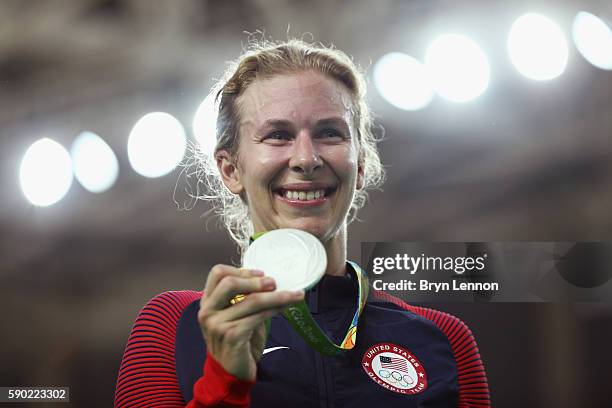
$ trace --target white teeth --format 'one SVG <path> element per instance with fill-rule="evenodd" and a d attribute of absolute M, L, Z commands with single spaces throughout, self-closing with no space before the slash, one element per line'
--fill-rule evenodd
<path fill-rule="evenodd" d="M 318 199 L 325 196 L 325 192 L 324 188 L 319 190 L 305 191 L 285 190 L 284 195 L 286 199 L 293 200 L 301 200 L 306 201 L 316 199 Z"/>

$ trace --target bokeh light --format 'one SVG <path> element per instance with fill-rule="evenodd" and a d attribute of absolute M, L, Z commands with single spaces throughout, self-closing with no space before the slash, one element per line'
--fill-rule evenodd
<path fill-rule="evenodd" d="M 593 65 L 601 69 L 608 70 L 612 70 L 612 32 L 606 23 L 596 16 L 587 12 L 581 11 L 575 16 L 572 27 L 572 36 L 577 49 L 585 59 Z"/>
<path fill-rule="evenodd" d="M 207 155 L 212 155 L 216 146 L 216 130 L 217 110 L 214 101 L 214 94 L 210 93 L 199 106 L 194 116 L 193 125 L 193 130 L 195 139 L 199 145 L 200 152 Z"/>
<path fill-rule="evenodd" d="M 186 145 L 186 137 L 184 129 L 180 122 L 172 115 L 162 112 L 154 112 L 145 115 L 135 124 L 129 136 L 128 143 L 128 157 L 131 165 L 136 172 L 146 177 L 155 178 L 168 174 L 180 163 L 185 153 Z"/>
<path fill-rule="evenodd" d="M 507 48 L 511 62 L 520 73 L 529 79 L 538 80 L 548 80 L 556 78 L 563 73 L 567 65 L 568 57 L 568 45 L 563 33 L 557 24 L 550 19 L 542 15 L 534 13 L 529 13 L 520 17 L 513 23 L 508 36 Z"/>
<path fill-rule="evenodd" d="M 466 36 L 457 34 L 444 34 L 435 39 L 426 52 L 425 65 L 432 79 L 434 88 L 441 97 L 454 102 L 467 102 L 481 95 L 489 85 L 490 75 L 490 67 L 486 56 L 476 42 Z"/>
<path fill-rule="evenodd" d="M 413 111 L 421 109 L 427 106 L 431 101 L 433 97 L 433 92 L 430 79 L 423 64 L 414 58 L 406 54 L 398 52 L 392 52 L 381 57 L 374 67 L 373 74 L 374 83 L 378 91 L 385 100 L 397 108 L 404 110 Z"/>
<path fill-rule="evenodd" d="M 84 188 L 93 193 L 99 193 L 108 190 L 115 182 L 117 178 L 119 170 L 117 158 L 107 143 L 97 135 L 91 132 L 86 131 L 78 135 L 71 148 L 71 152 L 74 174 L 76 178 Z"/>
<path fill-rule="evenodd" d="M 67 150 L 57 142 L 48 138 L 44 138 L 37 141 L 30 146 L 25 153 L 21 163 L 19 175 L 20 185 L 25 196 L 33 205 L 40 206 L 49 206 L 61 200 L 67 193 L 72 183 L 73 176 L 71 159 Z"/>

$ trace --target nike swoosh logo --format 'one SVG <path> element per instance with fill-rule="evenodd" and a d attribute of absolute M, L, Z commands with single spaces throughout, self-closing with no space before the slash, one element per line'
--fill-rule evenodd
<path fill-rule="evenodd" d="M 289 349 L 289 347 L 283 346 L 276 346 L 278 347 L 273 347 L 264 349 L 263 352 L 264 355 L 271 352 L 282 349 Z"/>

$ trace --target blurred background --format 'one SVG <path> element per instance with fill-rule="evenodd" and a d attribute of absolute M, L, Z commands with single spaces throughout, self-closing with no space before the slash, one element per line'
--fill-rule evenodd
<path fill-rule="evenodd" d="M 237 58 L 253 32 L 281 40 L 291 36 L 332 44 L 350 54 L 367 71 L 369 100 L 386 137 L 379 147 L 389 175 L 382 191 L 372 192 L 370 202 L 350 229 L 350 257 L 359 259 L 361 241 L 612 241 L 612 3 L 606 0 L 574 1 L 385 1 L 209 0 L 159 1 L 132 0 L 0 0 L 0 181 L 3 193 L 0 202 L 0 386 L 71 386 L 72 407 L 111 407 L 116 376 L 127 337 L 138 311 L 152 296 L 169 289 L 202 289 L 206 273 L 213 264 L 236 262 L 236 249 L 214 219 L 204 215 L 211 207 L 200 201 L 191 210 L 183 210 L 187 197 L 179 163 L 189 159 L 188 144 L 210 141 L 211 112 L 204 100 L 214 79 L 220 77 L 227 61 Z M 507 304 L 434 305 L 462 317 L 475 333 L 488 374 L 494 407 L 608 407 L 612 398 L 611 376 L 612 310 L 609 304 Z"/>

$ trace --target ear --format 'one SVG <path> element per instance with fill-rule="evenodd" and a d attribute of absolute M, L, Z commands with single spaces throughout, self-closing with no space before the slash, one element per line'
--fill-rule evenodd
<path fill-rule="evenodd" d="M 358 162 L 357 174 L 356 189 L 359 190 L 363 189 L 365 184 L 365 161 L 362 153 L 360 156 Z"/>
<path fill-rule="evenodd" d="M 240 195 L 243 192 L 244 188 L 241 182 L 240 172 L 236 163 L 228 151 L 224 150 L 220 150 L 215 155 L 216 163 L 224 185 L 234 194 Z"/>

